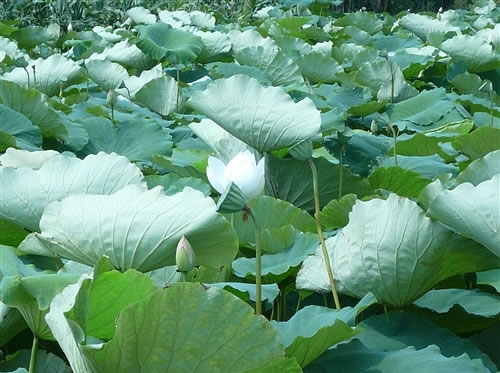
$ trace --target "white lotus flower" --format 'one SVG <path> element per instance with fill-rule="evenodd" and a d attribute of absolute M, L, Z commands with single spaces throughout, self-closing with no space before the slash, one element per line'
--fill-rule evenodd
<path fill-rule="evenodd" d="M 207 171 L 207 176 L 211 184 L 221 195 L 232 182 L 237 185 L 247 200 L 260 195 L 265 185 L 264 170 L 265 163 L 263 157 L 257 164 L 254 156 L 249 150 L 236 154 L 226 166 L 219 158 L 209 157 Z"/>

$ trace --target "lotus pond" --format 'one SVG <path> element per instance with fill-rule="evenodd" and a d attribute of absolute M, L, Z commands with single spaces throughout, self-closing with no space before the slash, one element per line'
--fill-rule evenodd
<path fill-rule="evenodd" d="M 121 27 L 99 26 L 76 31 L 67 25 L 21 27 L 9 19 L 0 22 L 0 372 L 106 373 L 111 372 L 264 372 L 496 373 L 500 368 L 500 99 L 500 7 L 492 1 L 476 2 L 470 9 L 418 14 L 407 11 L 394 16 L 363 11 L 340 15 L 326 1 L 282 1 L 280 6 L 263 8 L 234 24 L 207 13 L 132 8 Z"/>

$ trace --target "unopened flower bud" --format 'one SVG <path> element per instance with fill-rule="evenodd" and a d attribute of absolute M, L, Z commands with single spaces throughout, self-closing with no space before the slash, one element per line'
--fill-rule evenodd
<path fill-rule="evenodd" d="M 371 121 L 370 129 L 372 133 L 376 133 L 378 131 L 378 127 L 376 121 L 374 120 Z"/>
<path fill-rule="evenodd" d="M 67 31 L 69 32 L 73 31 L 73 27 L 71 23 L 72 22 L 70 22 L 67 27 Z"/>
<path fill-rule="evenodd" d="M 189 242 L 185 236 L 182 236 L 177 246 L 176 253 L 176 262 L 178 270 L 182 272 L 187 272 L 194 268 L 195 262 L 195 254 Z"/>
<path fill-rule="evenodd" d="M 112 106 L 116 104 L 117 100 L 117 95 L 114 89 L 110 89 L 107 95 L 107 100 L 108 104 L 112 105 Z"/>

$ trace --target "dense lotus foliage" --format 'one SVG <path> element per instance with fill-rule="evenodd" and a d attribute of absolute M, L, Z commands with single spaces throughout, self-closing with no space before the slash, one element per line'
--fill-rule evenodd
<path fill-rule="evenodd" d="M 500 294 L 500 7 L 492 1 L 475 3 L 470 9 L 418 14 L 407 11 L 394 16 L 363 11 L 337 15 L 321 2 L 285 0 L 281 6 L 262 8 L 240 23 L 229 23 L 208 13 L 131 8 L 122 27 L 98 26 L 79 32 L 58 25 L 19 27 L 14 21 L 0 20 L 0 371 L 5 372 L 359 372 L 494 373 L 499 370 Z"/>

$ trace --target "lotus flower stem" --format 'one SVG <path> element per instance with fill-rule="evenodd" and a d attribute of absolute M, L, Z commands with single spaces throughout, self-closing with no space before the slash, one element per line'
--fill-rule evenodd
<path fill-rule="evenodd" d="M 26 72 L 27 76 L 28 89 L 31 89 L 30 78 L 30 76 L 27 69 L 25 68 L 27 67 L 23 67 L 24 71 Z"/>
<path fill-rule="evenodd" d="M 29 373 L 33 373 L 35 372 L 36 360 L 38 348 L 38 343 L 39 341 L 37 336 L 35 335 L 34 335 L 31 353 L 30 359 L 29 372 Z"/>
<path fill-rule="evenodd" d="M 344 144 L 341 144 L 340 149 L 339 166 L 340 164 L 339 173 L 339 194 L 338 201 L 339 199 L 339 202 L 342 197 L 343 172 L 342 168 L 343 166 L 343 160 Z"/>
<path fill-rule="evenodd" d="M 388 126 L 392 133 L 394 141 L 394 145 L 393 150 L 395 166 L 397 167 L 398 166 L 397 155 L 397 137 L 399 133 L 399 128 L 397 132 L 395 131 L 393 126 L 389 123 Z"/>
<path fill-rule="evenodd" d="M 261 295 L 261 288 L 262 284 L 261 273 L 261 252 L 262 248 L 261 237 L 261 232 L 260 227 L 257 221 L 254 211 L 247 206 L 246 206 L 244 211 L 247 211 L 251 217 L 254 223 L 255 227 L 256 254 L 256 314 L 262 314 Z"/>
<path fill-rule="evenodd" d="M 315 218 L 316 226 L 322 250 L 325 262 L 327 272 L 329 279 L 331 289 L 335 304 L 336 309 L 340 310 L 341 308 L 338 295 L 336 289 L 328 253 L 321 226 L 320 217 L 320 205 L 319 196 L 318 179 L 317 170 L 312 159 L 309 159 L 308 163 L 311 169 L 313 177 L 313 187 L 315 206 Z"/>
<path fill-rule="evenodd" d="M 183 271 L 181 271 L 182 278 L 182 282 L 188 282 L 187 277 L 187 272 Z"/>

